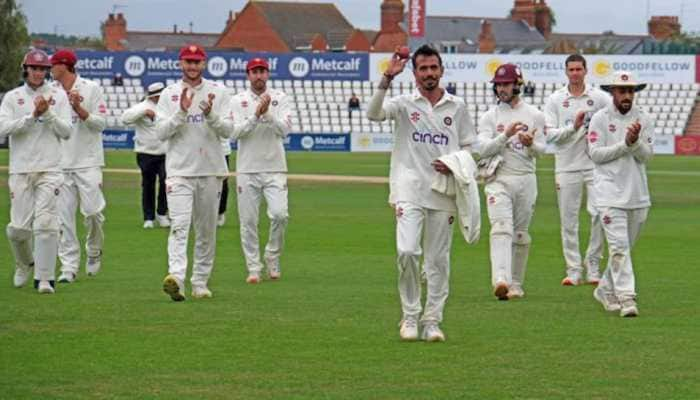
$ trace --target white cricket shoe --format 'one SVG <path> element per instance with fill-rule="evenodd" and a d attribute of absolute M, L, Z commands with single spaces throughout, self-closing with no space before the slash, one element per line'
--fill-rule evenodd
<path fill-rule="evenodd" d="M 86 264 L 86 271 L 88 276 L 95 276 L 99 272 L 101 267 L 101 262 L 102 252 L 101 249 L 97 256 L 88 256 Z"/>
<path fill-rule="evenodd" d="M 28 266 L 17 262 L 15 265 L 15 271 L 13 279 L 13 283 L 16 288 L 20 288 L 24 286 L 27 282 L 32 273 L 33 267 L 34 265 L 32 264 Z"/>
<path fill-rule="evenodd" d="M 71 272 L 65 271 L 61 273 L 61 274 L 58 278 L 58 282 L 61 283 L 73 283 L 76 279 L 76 275 Z"/>
<path fill-rule="evenodd" d="M 620 314 L 621 317 L 638 317 L 639 313 L 636 302 L 634 298 L 628 298 L 621 301 L 621 305 Z"/>
<path fill-rule="evenodd" d="M 166 228 L 170 227 L 171 223 L 169 217 L 166 215 L 156 215 L 156 221 L 160 227 L 165 228 Z"/>
<path fill-rule="evenodd" d="M 508 289 L 507 296 L 509 299 L 522 298 L 523 298 L 525 294 L 522 288 L 522 287 L 515 285 L 510 285 L 512 286 Z"/>
<path fill-rule="evenodd" d="M 257 273 L 249 273 L 248 277 L 246 279 L 246 283 L 251 284 L 257 284 L 261 282 L 260 275 Z"/>
<path fill-rule="evenodd" d="M 561 282 L 561 286 L 576 286 L 581 285 L 582 281 L 581 277 L 577 274 L 567 275 Z"/>
<path fill-rule="evenodd" d="M 586 283 L 592 285 L 598 285 L 599 282 L 601 278 L 600 273 L 598 266 L 592 266 L 587 264 L 586 268 L 587 270 L 586 279 Z"/>
<path fill-rule="evenodd" d="M 163 282 L 163 291 L 170 296 L 173 301 L 184 301 L 186 298 L 184 294 L 183 285 L 177 278 L 172 275 L 167 275 Z"/>
<path fill-rule="evenodd" d="M 219 214 L 218 217 L 217 222 L 217 226 L 220 227 L 224 226 L 226 221 L 225 214 Z"/>
<path fill-rule="evenodd" d="M 146 220 L 145 222 L 144 220 L 143 228 L 146 229 L 153 229 L 154 227 L 154 221 L 152 220 Z"/>
<path fill-rule="evenodd" d="M 208 288 L 207 286 L 197 285 L 192 287 L 192 297 L 198 299 L 208 298 L 212 298 L 212 293 Z"/>
<path fill-rule="evenodd" d="M 436 323 L 432 323 L 424 326 L 422 334 L 422 339 L 427 342 L 445 342 L 445 336 L 444 334 Z"/>
<path fill-rule="evenodd" d="M 606 311 L 615 312 L 620 311 L 622 307 L 619 301 L 616 296 L 612 293 L 604 291 L 601 287 L 597 287 L 593 292 L 593 296 L 597 301 L 601 303 Z"/>
<path fill-rule="evenodd" d="M 38 293 L 43 294 L 54 294 L 55 292 L 54 288 L 48 280 L 40 280 L 37 289 Z"/>
<path fill-rule="evenodd" d="M 507 284 L 505 282 L 501 281 L 497 282 L 495 287 L 494 288 L 494 294 L 498 299 L 499 300 L 508 300 L 509 298 L 507 294 L 509 289 Z"/>
<path fill-rule="evenodd" d="M 281 277 L 281 270 L 278 262 L 277 261 L 273 261 L 269 259 L 266 259 L 266 263 L 268 275 L 269 279 L 274 280 L 279 280 Z"/>
<path fill-rule="evenodd" d="M 400 328 L 400 332 L 399 332 L 401 340 L 406 341 L 414 341 L 418 340 L 418 323 L 416 318 L 406 317 L 399 324 Z"/>

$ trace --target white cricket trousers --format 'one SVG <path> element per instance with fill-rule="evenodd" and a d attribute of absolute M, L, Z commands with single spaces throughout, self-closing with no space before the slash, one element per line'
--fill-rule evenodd
<path fill-rule="evenodd" d="M 421 312 L 420 256 L 423 255 L 423 267 L 427 280 L 427 293 L 424 313 L 421 318 L 421 323 L 441 323 L 443 316 L 443 311 L 449 292 L 450 254 L 452 235 L 452 224 L 455 218 L 452 212 L 427 209 L 408 202 L 398 202 L 396 206 L 396 232 L 398 276 L 398 285 L 401 303 L 403 318 L 418 318 Z"/>
<path fill-rule="evenodd" d="M 534 212 L 537 195 L 537 181 L 535 173 L 521 175 L 499 174 L 494 181 L 485 185 L 485 194 L 490 225 L 490 251 L 492 286 L 502 282 L 510 286 L 523 287 L 531 239 L 528 230 Z"/>
<path fill-rule="evenodd" d="M 265 249 L 264 258 L 268 268 L 279 268 L 279 261 L 283 248 L 286 228 L 288 220 L 288 198 L 287 177 L 286 173 L 239 173 L 236 178 L 237 186 L 237 199 L 240 227 L 241 243 L 246 262 L 246 266 L 250 274 L 259 274 L 263 268 L 260 258 L 258 228 L 260 203 L 264 196 L 267 206 L 267 215 L 270 221 L 269 236 Z"/>
<path fill-rule="evenodd" d="M 594 273 L 598 271 L 604 243 L 604 234 L 596 208 L 594 206 L 593 169 L 580 171 L 556 173 L 555 179 L 560 219 L 562 247 L 566 266 L 567 276 L 582 275 L 583 269 L 579 245 L 579 212 L 581 204 L 584 185 L 586 188 L 586 208 L 591 218 L 590 235 L 584 261 Z"/>
<path fill-rule="evenodd" d="M 10 215 L 10 222 L 6 229 L 11 248 L 17 262 L 26 265 L 34 263 L 34 279 L 39 280 L 54 280 L 58 246 L 59 220 L 57 213 L 57 200 L 63 180 L 63 174 L 59 172 L 39 172 L 36 173 L 10 174 L 8 182 L 11 200 Z"/>
<path fill-rule="evenodd" d="M 105 218 L 102 212 L 106 205 L 102 190 L 102 170 L 98 167 L 91 167 L 82 169 L 64 170 L 64 179 L 58 200 L 58 208 L 61 225 L 61 233 L 59 243 L 59 258 L 61 262 L 61 271 L 77 274 L 79 269 L 80 259 L 80 243 L 77 236 L 76 223 L 76 212 L 79 204 L 81 213 L 84 217 L 84 224 L 86 228 L 86 252 L 89 257 L 95 257 L 101 255 L 104 239 L 103 225 Z"/>
<path fill-rule="evenodd" d="M 187 248 L 190 225 L 194 225 L 195 242 L 191 282 L 192 286 L 206 286 L 212 271 L 215 257 L 216 243 L 216 234 L 219 200 L 223 177 L 210 176 L 198 177 L 175 177 L 166 178 L 166 190 L 171 224 L 168 242 L 168 255 L 169 273 L 177 278 L 181 283 L 185 283 L 187 268 Z"/>
<path fill-rule="evenodd" d="M 603 291 L 617 296 L 620 301 L 636 297 L 635 286 L 635 279 L 632 262 L 631 251 L 647 218 L 649 208 L 631 209 L 609 208 L 599 208 L 600 214 L 608 244 L 609 256 L 607 266 L 598 285 Z"/>

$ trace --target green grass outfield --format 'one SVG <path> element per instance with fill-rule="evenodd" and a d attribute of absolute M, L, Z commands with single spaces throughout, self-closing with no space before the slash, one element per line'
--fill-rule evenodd
<path fill-rule="evenodd" d="M 467 246 L 456 229 L 452 255 L 451 293 L 445 312 L 446 343 L 402 343 L 398 338 L 399 305 L 396 278 L 393 213 L 386 203 L 388 188 L 383 184 L 349 184 L 290 181 L 290 217 L 281 281 L 253 286 L 244 284 L 246 274 L 240 248 L 234 192 L 229 200 L 228 224 L 219 230 L 216 264 L 210 284 L 215 298 L 174 303 L 160 289 L 166 271 L 166 230 L 142 230 L 139 177 L 133 174 L 106 173 L 106 246 L 102 273 L 89 280 L 82 270 L 77 283 L 59 286 L 55 296 L 39 296 L 32 288 L 12 288 L 13 261 L 4 234 L 0 240 L 0 399 L 633 399 L 700 399 L 698 364 L 700 354 L 700 158 L 658 157 L 651 162 L 649 176 L 654 205 L 633 254 L 638 285 L 641 317 L 627 320 L 606 312 L 591 298 L 592 287 L 561 287 L 563 272 L 551 157 L 545 157 L 538 166 L 540 192 L 531 232 L 533 241 L 526 283 L 526 299 L 500 303 L 491 295 L 488 258 L 488 224 L 483 213 L 482 240 L 477 246 Z M 290 173 L 387 176 L 389 155 L 290 153 Z M 10 215 L 6 171 L 0 171 L 0 225 L 4 228 Z M 136 168 L 133 152 L 107 152 L 108 168 Z M 0 152 L 0 166 L 7 166 L 7 150 Z M 266 238 L 266 218 L 260 235 Z"/>

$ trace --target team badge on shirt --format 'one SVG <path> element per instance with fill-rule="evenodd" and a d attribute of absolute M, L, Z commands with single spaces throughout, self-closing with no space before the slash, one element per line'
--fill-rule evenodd
<path fill-rule="evenodd" d="M 416 122 L 418 122 L 420 119 L 420 113 L 416 112 L 412 112 L 410 116 L 411 121 Z"/>
<path fill-rule="evenodd" d="M 179 100 L 179 96 L 177 95 L 172 95 L 171 99 L 173 102 L 177 102 Z"/>
<path fill-rule="evenodd" d="M 610 216 L 606 215 L 605 215 L 602 220 L 604 224 L 609 225 L 611 223 L 611 219 Z"/>
<path fill-rule="evenodd" d="M 589 106 L 593 106 L 594 105 L 594 101 L 591 99 L 590 98 L 587 102 L 588 107 Z"/>
<path fill-rule="evenodd" d="M 453 121 L 451 117 L 447 116 L 449 117 L 445 117 L 443 121 L 446 126 L 451 126 Z"/>
<path fill-rule="evenodd" d="M 98 108 L 98 111 L 102 114 L 106 114 L 107 110 L 105 104 L 100 104 Z"/>
<path fill-rule="evenodd" d="M 489 196 L 488 201 L 488 203 L 492 205 L 496 203 L 496 199 L 495 196 Z"/>
<path fill-rule="evenodd" d="M 279 104 L 277 100 L 273 100 L 271 103 L 272 106 L 277 106 Z"/>
<path fill-rule="evenodd" d="M 24 99 L 20 98 L 19 98 L 17 102 L 20 106 L 25 104 L 25 103 Z"/>
<path fill-rule="evenodd" d="M 59 194 L 59 190 L 57 187 L 54 191 L 55 196 L 58 196 Z"/>
<path fill-rule="evenodd" d="M 241 107 L 243 108 L 247 108 L 248 106 L 248 102 L 246 101 L 242 101 L 241 103 Z"/>
<path fill-rule="evenodd" d="M 50 105 L 53 106 L 57 103 L 56 102 L 55 99 L 51 98 L 49 102 Z"/>
<path fill-rule="evenodd" d="M 565 100 L 562 105 L 563 105 L 564 108 L 568 108 L 570 105 L 569 101 L 567 100 Z"/>
<path fill-rule="evenodd" d="M 588 139 L 590 143 L 594 143 L 597 142 L 598 138 L 598 136 L 597 132 L 593 131 L 592 131 L 588 133 Z"/>
<path fill-rule="evenodd" d="M 616 132 L 616 126 L 614 124 L 610 124 L 609 127 L 609 131 L 612 132 Z"/>
<path fill-rule="evenodd" d="M 497 132 L 501 133 L 504 132 L 505 128 L 506 127 L 502 124 L 497 125 L 497 129 L 496 127 Z"/>

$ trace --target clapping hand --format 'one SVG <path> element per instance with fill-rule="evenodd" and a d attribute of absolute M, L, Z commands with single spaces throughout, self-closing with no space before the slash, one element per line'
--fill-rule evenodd
<path fill-rule="evenodd" d="M 209 92 L 208 97 L 208 101 L 206 101 L 202 100 L 199 105 L 199 107 L 202 111 L 205 116 L 208 116 L 212 109 L 213 103 L 214 98 L 215 100 L 215 94 Z"/>
<path fill-rule="evenodd" d="M 48 100 L 41 96 L 37 96 L 34 100 L 35 109 L 33 113 L 34 118 L 38 118 L 46 112 L 49 108 L 50 104 L 53 100 L 50 96 Z"/>
<path fill-rule="evenodd" d="M 188 96 L 188 88 L 184 87 L 182 91 L 180 98 L 180 107 L 182 111 L 187 112 L 192 104 L 193 96 L 194 98 L 194 94 L 193 92 L 191 96 Z"/>

